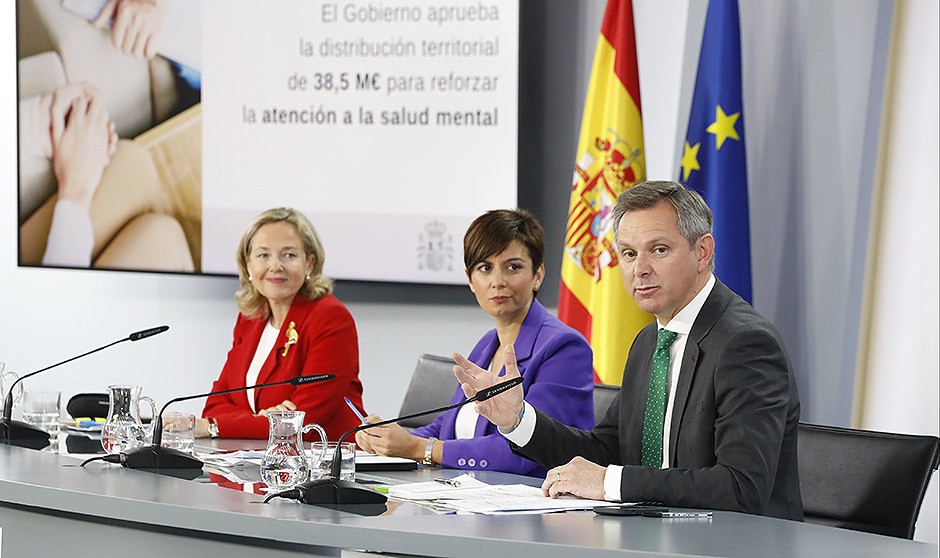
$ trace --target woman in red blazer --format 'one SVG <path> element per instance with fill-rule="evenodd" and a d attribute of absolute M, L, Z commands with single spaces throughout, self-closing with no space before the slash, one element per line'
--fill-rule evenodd
<path fill-rule="evenodd" d="M 267 412 L 275 410 L 305 410 L 305 423 L 315 422 L 324 427 L 330 439 L 335 440 L 345 431 L 358 425 L 359 421 L 342 399 L 347 396 L 357 408 L 362 409 L 362 386 L 359 379 L 358 344 L 355 322 L 347 309 L 332 293 L 332 281 L 323 275 L 324 249 L 315 229 L 304 215 L 294 209 L 281 208 L 265 211 L 249 225 L 238 247 L 237 258 L 241 288 L 235 295 L 240 312 L 235 325 L 233 344 L 219 378 L 212 386 L 212 392 L 289 379 L 296 376 L 329 373 L 337 375 L 334 380 L 301 386 L 282 385 L 209 397 L 196 428 L 197 437 L 251 438 L 266 439 L 268 434 Z"/>

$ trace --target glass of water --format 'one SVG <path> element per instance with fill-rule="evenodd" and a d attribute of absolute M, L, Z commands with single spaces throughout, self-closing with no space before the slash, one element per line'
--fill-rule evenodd
<path fill-rule="evenodd" d="M 27 391 L 23 403 L 23 421 L 37 427 L 49 433 L 51 438 L 57 441 L 60 423 L 60 411 L 61 391 Z"/>
<path fill-rule="evenodd" d="M 337 443 L 333 442 L 329 442 L 325 453 L 322 452 L 323 442 L 312 442 L 311 447 L 312 459 L 311 457 L 310 476 L 311 480 L 325 478 L 329 478 L 334 456 L 336 451 Z M 356 448 L 354 442 L 343 442 L 340 454 L 341 461 L 340 474 L 340 480 L 355 481 L 355 460 Z M 317 459 L 322 453 L 323 457 L 322 459 Z"/>
<path fill-rule="evenodd" d="M 191 414 L 172 411 L 163 415 L 162 422 L 162 431 L 161 446 L 171 448 L 190 454 L 194 453 L 195 424 L 195 416 Z"/>

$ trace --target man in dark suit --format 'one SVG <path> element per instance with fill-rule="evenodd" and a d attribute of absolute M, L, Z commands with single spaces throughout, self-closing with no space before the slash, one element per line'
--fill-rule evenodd
<path fill-rule="evenodd" d="M 657 320 L 639 333 L 628 356 L 621 391 L 600 423 L 591 432 L 564 426 L 524 401 L 519 387 L 477 405 L 477 411 L 498 426 L 517 452 L 550 468 L 542 487 L 547 496 L 571 494 L 586 498 L 628 502 L 655 501 L 668 505 L 729 510 L 799 520 L 803 518 L 797 466 L 797 429 L 800 405 L 794 375 L 778 333 L 767 320 L 713 276 L 715 243 L 710 210 L 698 194 L 674 182 L 645 182 L 620 194 L 612 217 L 624 285 L 641 310 L 654 314 Z M 513 353 L 507 351 L 506 376 L 500 379 L 455 354 L 455 372 L 467 395 L 517 374 Z"/>

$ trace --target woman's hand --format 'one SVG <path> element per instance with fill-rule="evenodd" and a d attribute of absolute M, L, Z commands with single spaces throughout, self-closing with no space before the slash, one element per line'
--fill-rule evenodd
<path fill-rule="evenodd" d="M 102 9 L 93 24 L 96 28 L 104 28 L 110 21 L 112 26 L 111 35 L 112 42 L 116 48 L 127 54 L 140 58 L 152 58 L 156 53 L 156 47 L 166 16 L 167 7 L 163 0 L 109 0 Z"/>
<path fill-rule="evenodd" d="M 266 416 L 268 412 L 275 411 L 293 411 L 297 410 L 297 405 L 290 400 L 283 400 L 280 404 L 264 409 L 260 410 L 257 414 L 257 416 Z"/>
<path fill-rule="evenodd" d="M 197 418 L 195 421 L 195 429 L 194 438 L 209 438 L 210 436 L 209 429 L 210 421 L 205 418 Z"/>
<path fill-rule="evenodd" d="M 424 459 L 426 440 L 413 435 L 397 424 L 390 424 L 385 426 L 377 427 L 357 432 L 356 441 L 360 448 L 367 452 L 390 457 L 401 457 L 420 461 Z M 368 415 L 365 420 L 370 424 L 380 422 L 381 418 L 375 415 Z"/>
<path fill-rule="evenodd" d="M 73 103 L 77 99 L 82 98 L 95 101 L 100 107 L 104 107 L 104 100 L 100 90 L 89 82 L 71 82 L 58 87 L 51 93 L 47 95 L 50 118 L 49 125 L 52 145 L 57 144 L 64 132 Z M 115 132 L 114 137 L 109 137 L 109 156 L 113 155 L 117 139 Z M 114 126 L 110 121 L 109 132 L 113 132 Z"/>
<path fill-rule="evenodd" d="M 56 120 L 53 116 L 53 167 L 58 183 L 59 200 L 71 200 L 89 211 L 92 199 L 100 183 L 104 169 L 109 164 L 112 151 L 112 129 L 107 112 L 97 98 L 80 96 L 72 99 L 66 121 L 60 137 L 55 140 Z"/>
<path fill-rule="evenodd" d="M 73 101 L 80 98 L 96 101 L 100 106 L 104 107 L 103 98 L 99 89 L 86 82 L 72 82 L 59 86 L 51 92 L 40 97 L 39 104 L 40 108 L 38 118 L 40 145 L 41 152 L 47 159 L 52 159 L 54 155 L 54 145 L 59 143 L 64 132 Z M 116 152 L 118 138 L 114 124 L 110 119 L 107 132 L 108 138 L 108 146 L 107 153 L 109 158 Z"/>

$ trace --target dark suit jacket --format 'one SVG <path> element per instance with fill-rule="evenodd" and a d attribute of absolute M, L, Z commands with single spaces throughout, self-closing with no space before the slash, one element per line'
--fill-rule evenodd
<path fill-rule="evenodd" d="M 538 301 L 534 300 L 524 320 L 514 345 L 519 369 L 523 379 L 523 388 L 528 402 L 566 424 L 581 428 L 589 428 L 594 425 L 592 352 L 588 343 L 580 333 L 566 325 L 550 314 Z M 456 440 L 455 429 L 458 408 L 439 415 L 433 423 L 415 430 L 412 434 L 422 437 L 433 436 L 445 441 L 442 466 L 449 468 L 470 469 L 487 469 L 543 477 L 546 469 L 533 462 L 512 453 L 506 439 L 497 432 L 497 427 L 483 417 L 477 419 L 474 438 Z M 488 367 L 499 345 L 497 333 L 494 328 L 484 335 L 471 352 L 468 359 L 484 368 Z M 451 405 L 467 399 L 458 383 Z"/>
<path fill-rule="evenodd" d="M 675 506 L 730 510 L 798 520 L 803 520 L 797 464 L 797 429 L 800 405 L 794 374 L 778 334 L 771 324 L 718 280 L 692 326 L 684 353 L 673 411 L 670 438 L 670 468 L 662 469 L 641 467 L 641 434 L 657 327 L 655 322 L 641 331 L 634 342 L 625 369 L 621 392 L 594 431 L 575 430 L 550 419 L 539 411 L 533 439 L 517 451 L 549 467 L 561 465 L 578 455 L 601 465 L 623 464 L 621 495 L 623 501 L 656 501 Z"/>
<path fill-rule="evenodd" d="M 295 376 L 334 373 L 335 379 L 320 383 L 298 386 L 285 385 L 262 388 L 254 391 L 255 409 L 266 409 L 290 398 L 305 414 L 304 424 L 319 423 L 326 431 L 330 440 L 336 440 L 344 432 L 358 425 L 359 421 L 342 399 L 345 395 L 361 410 L 362 385 L 359 378 L 358 341 L 355 323 L 347 308 L 332 294 L 313 301 L 298 295 L 293 301 L 274 346 L 259 372 L 257 384 L 287 380 Z M 256 416 L 249 405 L 246 391 L 208 397 L 203 412 L 203 417 L 212 417 L 217 420 L 221 437 L 267 439 L 269 432 L 269 420 L 264 416 Z M 213 383 L 212 392 L 246 386 L 246 373 L 255 353 L 267 319 L 250 319 L 239 313 L 233 333 L 233 344 L 218 380 Z M 298 334 L 296 345 L 291 346 L 286 356 L 283 354 L 287 331 L 292 321 Z"/>

